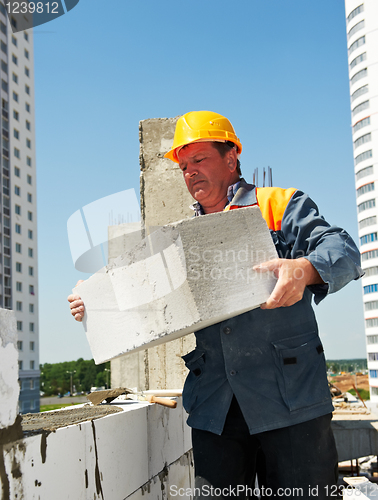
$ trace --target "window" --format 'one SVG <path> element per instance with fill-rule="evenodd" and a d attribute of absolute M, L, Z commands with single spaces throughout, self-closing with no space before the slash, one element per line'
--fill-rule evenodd
<path fill-rule="evenodd" d="M 29 266 L 29 276 L 34 276 L 34 268 L 31 266 Z"/>
<path fill-rule="evenodd" d="M 373 166 L 368 166 L 370 167 L 366 167 L 356 173 L 356 181 L 358 181 L 360 179 L 373 174 Z"/>
<path fill-rule="evenodd" d="M 34 333 L 35 329 L 34 328 L 34 324 L 35 323 L 31 322 L 29 324 L 29 332 Z"/>
<path fill-rule="evenodd" d="M 354 147 L 355 149 L 360 146 L 366 143 L 371 141 L 371 133 L 369 133 L 362 136 L 356 140 L 354 142 Z"/>
<path fill-rule="evenodd" d="M 30 131 L 31 129 L 31 124 L 27 119 L 26 121 L 26 129 Z"/>
<path fill-rule="evenodd" d="M 6 18 L 6 11 L 5 7 L 1 2 L 0 7 L 0 11 Z"/>
<path fill-rule="evenodd" d="M 23 349 L 23 342 L 21 341 L 17 341 L 17 347 L 19 351 L 22 351 Z M 19 327 L 19 323 L 21 323 L 21 327 L 20 332 L 22 329 L 22 322 L 17 322 L 17 328 L 19 331 L 18 325 Z"/>
<path fill-rule="evenodd" d="M 22 264 L 20 262 L 16 262 L 16 272 L 17 272 L 21 273 L 22 271 Z"/>
<path fill-rule="evenodd" d="M 16 304 L 16 310 L 18 311 L 22 311 L 22 303 L 21 301 L 17 301 Z"/>
<path fill-rule="evenodd" d="M 33 239 L 33 231 L 29 229 L 28 232 L 28 237 L 29 239 Z"/>
<path fill-rule="evenodd" d="M 18 94 L 17 93 L 13 91 L 13 101 L 14 99 L 17 103 L 18 101 Z"/>
<path fill-rule="evenodd" d="M 34 341 L 30 341 L 30 351 L 34 351 L 35 346 L 35 342 Z"/>
<path fill-rule="evenodd" d="M 356 165 L 365 160 L 368 159 L 372 158 L 372 150 L 365 151 L 367 152 L 362 153 L 355 158 L 355 165 Z"/>
<path fill-rule="evenodd" d="M 23 368 L 23 361 L 21 360 L 18 361 L 19 369 L 20 370 L 24 369 Z M 22 410 L 22 402 L 19 402 L 19 403 L 21 406 L 21 412 Z"/>
<path fill-rule="evenodd" d="M 28 78 L 30 76 L 30 72 L 28 67 L 25 66 L 25 74 Z"/>
<path fill-rule="evenodd" d="M 20 177 L 20 171 L 19 167 L 14 167 L 14 172 L 15 176 Z"/>
<path fill-rule="evenodd" d="M 350 70 L 358 64 L 366 60 L 366 52 L 364 52 L 351 61 L 350 66 Z"/>
<path fill-rule="evenodd" d="M 20 282 L 16 282 L 16 291 L 21 292 L 22 292 L 22 283 Z"/>
<path fill-rule="evenodd" d="M 32 379 L 30 381 L 30 389 L 33 390 L 35 389 L 35 381 L 36 380 Z M 34 403 L 34 401 L 31 402 Z"/>
<path fill-rule="evenodd" d="M 29 313 L 34 313 L 34 304 L 30 303 L 29 306 Z"/>
<path fill-rule="evenodd" d="M 17 329 L 18 331 L 22 331 L 23 330 L 23 326 L 22 321 L 17 321 Z"/>
<path fill-rule="evenodd" d="M 28 50 L 24 49 L 24 54 L 27 59 L 29 59 L 29 54 Z"/>
<path fill-rule="evenodd" d="M 32 161 L 30 157 L 27 157 L 26 161 L 28 166 L 32 167 L 30 166 L 32 166 Z"/>
<path fill-rule="evenodd" d="M 368 356 L 368 360 L 370 361 L 374 361 L 378 360 L 378 353 L 369 353 Z M 370 389 L 372 389 L 371 387 Z"/>
<path fill-rule="evenodd" d="M 20 196 L 20 188 L 19 186 L 15 186 L 15 194 L 19 196 Z"/>
<path fill-rule="evenodd" d="M 28 251 L 28 256 L 32 258 L 33 258 L 33 248 L 30 248 L 29 246 Z"/>
<path fill-rule="evenodd" d="M 13 118 L 18 121 L 19 121 L 19 113 L 15 110 L 13 110 Z"/>
<path fill-rule="evenodd" d="M 33 285 L 29 285 L 29 294 L 33 295 L 35 294 L 34 291 L 34 287 Z"/>
<path fill-rule="evenodd" d="M 351 28 L 348 33 L 348 40 L 356 33 L 360 30 L 364 28 L 365 26 L 365 22 L 366 21 L 362 20 Z"/>
<path fill-rule="evenodd" d="M 16 243 L 15 246 L 16 253 L 21 253 L 21 245 L 20 243 Z"/>
<path fill-rule="evenodd" d="M 3 60 L 1 58 L 1 70 L 5 72 L 6 73 L 8 73 L 8 67 L 7 63 Z"/>
<path fill-rule="evenodd" d="M 374 284 L 372 285 L 364 286 L 363 289 L 364 294 L 373 293 L 374 293 L 378 291 L 378 284 Z"/>
<path fill-rule="evenodd" d="M 16 129 L 14 129 L 14 137 L 17 139 L 19 139 L 19 131 Z"/>
<path fill-rule="evenodd" d="M 356 73 L 350 80 L 351 85 L 355 84 L 358 81 L 363 78 L 367 76 L 367 68 L 364 68 L 364 69 Z"/>
<path fill-rule="evenodd" d="M 370 233 L 361 237 L 360 238 L 360 244 L 362 245 L 373 242 L 378 240 L 377 233 L 378 232 L 372 232 L 374 233 Z"/>
<path fill-rule="evenodd" d="M 33 220 L 33 216 L 32 212 L 28 211 L 28 220 L 31 221 Z"/>
<path fill-rule="evenodd" d="M 8 92 L 8 83 L 6 82 L 2 79 L 1 82 L 1 87 L 4 92 Z"/>
<path fill-rule="evenodd" d="M 352 116 L 354 116 L 358 113 L 364 110 L 369 108 L 369 100 L 367 100 L 356 106 L 352 111 Z"/>
<path fill-rule="evenodd" d="M 13 54 L 12 55 L 12 62 L 16 65 L 18 65 L 18 61 L 17 57 Z"/>
<path fill-rule="evenodd" d="M 371 225 L 373 225 L 377 223 L 377 219 L 376 216 L 372 216 L 364 219 L 359 222 L 359 228 L 360 230 Z"/>
<path fill-rule="evenodd" d="M 20 150 L 18 148 L 14 148 L 14 156 L 19 159 L 20 159 Z"/>
<path fill-rule="evenodd" d="M 347 18 L 347 22 L 349 23 L 355 16 L 364 11 L 364 6 L 365 5 L 361 4 L 352 11 Z"/>
<path fill-rule="evenodd" d="M 24 38 L 27 42 L 29 39 L 29 37 L 27 32 L 25 30 L 24 33 Z"/>
<path fill-rule="evenodd" d="M 0 22 L 0 31 L 6 35 L 7 33 L 7 29 L 5 24 L 1 21 Z"/>
<path fill-rule="evenodd" d="M 26 141 L 26 145 L 30 150 L 31 148 L 31 143 L 30 139 L 27 138 Z"/>
<path fill-rule="evenodd" d="M 366 269 L 365 270 L 365 277 L 373 276 L 378 274 L 378 266 L 373 266 Z"/>
<path fill-rule="evenodd" d="M 20 206 L 16 204 L 15 207 L 15 212 L 17 215 L 21 215 L 21 206 Z"/>
<path fill-rule="evenodd" d="M 12 79 L 17 85 L 18 83 L 18 76 L 14 73 L 12 73 Z"/>
<path fill-rule="evenodd" d="M 365 261 L 371 259 L 378 258 L 378 250 L 372 250 L 367 252 L 361 253 L 361 257 L 362 261 Z"/>
<path fill-rule="evenodd" d="M 35 362 L 36 361 L 32 360 L 30 362 L 30 369 L 33 370 L 35 369 Z"/>
<path fill-rule="evenodd" d="M 370 125 L 370 117 L 367 117 L 357 122 L 353 127 L 353 134 L 359 130 L 360 129 L 366 126 Z"/>
<path fill-rule="evenodd" d="M 29 96 L 30 94 L 30 87 L 27 85 L 25 85 L 25 91 Z"/>
<path fill-rule="evenodd" d="M 5 53 L 6 55 L 7 53 L 7 44 L 5 44 L 1 39 L 0 43 L 0 47 L 1 51 Z"/>
<path fill-rule="evenodd" d="M 367 344 L 374 344 L 378 343 L 378 335 L 368 335 L 367 338 Z"/>
<path fill-rule="evenodd" d="M 32 203 L 32 195 L 31 193 L 27 193 L 27 201 L 31 203 Z"/>
<path fill-rule="evenodd" d="M 357 196 L 360 196 L 364 194 L 374 190 L 375 186 L 374 187 L 374 182 L 372 182 L 364 185 L 357 189 Z"/>
<path fill-rule="evenodd" d="M 12 26 L 16 29 L 17 29 L 17 22 L 15 18 L 13 17 L 12 16 L 10 21 Z"/>
<path fill-rule="evenodd" d="M 15 225 L 15 231 L 17 234 L 21 234 L 21 225 L 17 223 Z"/>
<path fill-rule="evenodd" d="M 26 103 L 25 102 L 25 107 L 26 111 L 30 113 L 30 104 Z"/>
<path fill-rule="evenodd" d="M 12 35 L 12 42 L 17 48 L 17 38 L 16 37 Z"/>
<path fill-rule="evenodd" d="M 376 378 L 377 376 L 377 370 L 369 370 L 369 374 L 370 378 Z"/>

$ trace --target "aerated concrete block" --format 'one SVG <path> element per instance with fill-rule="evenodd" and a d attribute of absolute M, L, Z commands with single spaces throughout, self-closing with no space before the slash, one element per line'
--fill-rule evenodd
<path fill-rule="evenodd" d="M 86 312 L 83 323 L 95 362 L 100 363 L 130 351 L 143 349 L 169 341 L 240 314 L 257 307 L 266 301 L 274 287 L 276 280 L 272 274 L 253 272 L 253 266 L 277 256 L 268 228 L 258 207 L 249 207 L 236 210 L 212 214 L 163 226 L 130 251 L 121 256 L 76 288 L 74 293 L 79 294 L 84 301 Z"/>
<path fill-rule="evenodd" d="M 6 428 L 14 424 L 18 413 L 18 400 L 19 394 L 18 371 L 18 354 L 17 343 L 16 322 L 14 312 L 6 309 L 0 309 L 0 365 L 1 369 L 0 376 L 0 429 Z"/>

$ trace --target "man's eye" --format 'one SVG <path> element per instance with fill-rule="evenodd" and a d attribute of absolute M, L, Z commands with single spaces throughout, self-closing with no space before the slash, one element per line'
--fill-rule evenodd
<path fill-rule="evenodd" d="M 199 159 L 196 159 L 196 163 L 199 163 L 203 161 L 203 158 Z"/>
<path fill-rule="evenodd" d="M 184 172 L 185 172 L 187 168 L 188 167 L 180 167 L 183 173 Z"/>

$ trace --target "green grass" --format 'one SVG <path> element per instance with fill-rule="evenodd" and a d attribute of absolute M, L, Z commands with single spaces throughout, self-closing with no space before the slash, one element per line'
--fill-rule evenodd
<path fill-rule="evenodd" d="M 46 405 L 41 405 L 40 408 L 40 412 L 50 411 L 52 410 L 56 410 L 71 406 L 79 404 L 82 404 L 80 403 L 75 403 L 71 404 L 64 403 L 60 404 Z"/>
<path fill-rule="evenodd" d="M 370 394 L 369 390 L 363 389 L 358 389 L 358 391 L 361 397 L 364 401 L 370 399 Z M 347 391 L 353 395 L 358 397 L 355 390 L 353 389 L 351 389 Z"/>

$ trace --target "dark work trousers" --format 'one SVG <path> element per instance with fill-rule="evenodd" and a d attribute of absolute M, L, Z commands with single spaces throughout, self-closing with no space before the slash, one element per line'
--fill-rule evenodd
<path fill-rule="evenodd" d="M 237 498 L 242 499 L 260 497 L 264 498 L 273 497 L 296 499 L 337 499 L 337 454 L 333 434 L 330 426 L 332 415 L 330 414 L 299 424 L 284 428 L 251 435 L 235 397 L 234 397 L 228 414 L 223 432 L 221 436 L 205 431 L 192 428 L 192 436 L 195 472 L 196 473 L 194 499 L 215 498 Z M 254 482 L 257 474 L 258 485 Z"/>

